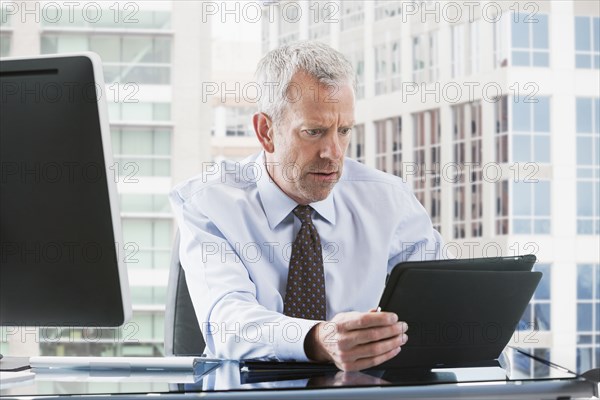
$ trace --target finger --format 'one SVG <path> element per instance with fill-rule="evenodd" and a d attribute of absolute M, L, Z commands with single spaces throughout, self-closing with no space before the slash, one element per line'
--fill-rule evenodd
<path fill-rule="evenodd" d="M 362 358 L 357 360 L 353 362 L 336 362 L 337 367 L 345 371 L 358 371 L 366 369 L 380 364 L 394 357 L 400 353 L 401 349 L 400 347 L 396 347 L 383 354 L 378 355 L 374 357 Z"/>
<path fill-rule="evenodd" d="M 338 338 L 338 347 L 343 350 L 353 348 L 357 346 L 379 341 L 390 338 L 397 337 L 403 334 L 405 331 L 406 324 L 402 322 L 386 326 L 385 326 L 360 329 L 342 333 Z"/>
<path fill-rule="evenodd" d="M 398 348 L 394 348 L 387 352 L 374 357 L 360 359 L 355 362 L 355 367 L 361 370 L 376 366 L 382 363 L 391 359 L 397 355 L 401 352 L 401 347 L 396 347 Z"/>
<path fill-rule="evenodd" d="M 347 320 L 337 321 L 338 327 L 341 331 L 349 331 L 358 329 L 362 329 L 381 326 L 391 325 L 397 322 L 398 318 L 396 314 L 392 312 L 370 312 L 368 313 L 360 313 Z"/>
<path fill-rule="evenodd" d="M 402 347 L 408 340 L 407 334 L 401 334 L 386 339 L 357 346 L 349 352 L 351 358 L 355 360 L 377 356 L 384 354 L 396 347 Z M 344 355 L 343 351 L 341 355 Z"/>

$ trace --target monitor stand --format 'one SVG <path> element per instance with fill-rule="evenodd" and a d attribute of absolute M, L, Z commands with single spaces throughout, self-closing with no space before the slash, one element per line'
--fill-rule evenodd
<path fill-rule="evenodd" d="M 381 378 L 394 384 L 411 385 L 431 384 L 440 383 L 456 383 L 457 379 L 456 374 L 452 372 L 438 371 L 434 372 L 429 368 L 404 368 L 400 369 L 386 369 Z"/>
<path fill-rule="evenodd" d="M 19 371 L 30 369 L 29 357 L 24 357 L 4 356 L 0 353 L 0 371 L 16 372 Z"/>

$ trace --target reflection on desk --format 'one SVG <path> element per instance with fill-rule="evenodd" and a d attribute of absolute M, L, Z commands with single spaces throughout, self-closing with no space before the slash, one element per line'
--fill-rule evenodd
<path fill-rule="evenodd" d="M 0 371 L 0 390 L 12 387 L 20 386 L 28 384 L 27 381 L 31 381 L 35 378 L 35 374 L 30 370 L 23 370 L 7 373 Z"/>
<path fill-rule="evenodd" d="M 11 398 L 57 395 L 85 395 L 112 394 L 117 398 L 121 395 L 133 398 L 145 396 L 150 392 L 162 398 L 187 398 L 189 394 L 202 392 L 202 396 L 208 398 L 266 398 L 304 398 L 309 397 L 363 398 L 367 397 L 386 398 L 421 398 L 425 397 L 446 398 L 480 398 L 484 397 L 503 398 L 540 398 L 551 394 L 554 399 L 558 396 L 589 397 L 595 395 L 596 386 L 563 369 L 551 367 L 537 369 L 546 373 L 535 378 L 524 377 L 521 372 L 513 367 L 488 366 L 426 370 L 392 369 L 371 369 L 360 372 L 322 371 L 318 374 L 307 373 L 291 375 L 287 372 L 255 376 L 240 370 L 240 363 L 233 361 L 223 361 L 219 367 L 200 377 L 184 373 L 161 372 L 151 373 L 116 373 L 111 376 L 96 376 L 89 372 L 36 373 L 32 380 L 1 385 L 0 396 Z M 2 373 L 0 382 L 8 380 Z"/>

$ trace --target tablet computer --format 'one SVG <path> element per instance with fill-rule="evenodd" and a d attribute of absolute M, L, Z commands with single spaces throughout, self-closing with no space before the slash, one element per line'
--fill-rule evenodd
<path fill-rule="evenodd" d="M 497 359 L 510 339 L 542 276 L 540 272 L 531 272 L 536 259 L 534 255 L 512 257 L 484 258 L 461 260 L 442 260 L 400 263 L 395 267 L 389 277 L 379 305 L 383 311 L 395 312 L 401 321 L 406 321 L 409 326 L 408 339 L 398 356 L 382 365 L 389 367 L 417 367 L 464 366 Z"/>

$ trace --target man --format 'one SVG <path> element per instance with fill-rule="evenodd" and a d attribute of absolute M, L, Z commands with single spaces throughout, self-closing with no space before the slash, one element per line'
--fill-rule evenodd
<path fill-rule="evenodd" d="M 197 316 L 207 345 L 207 355 L 232 359 L 262 357 L 333 362 L 342 370 L 360 370 L 377 365 L 397 355 L 407 340 L 407 325 L 393 313 L 375 311 L 388 274 L 399 261 L 439 258 L 441 239 L 423 208 L 400 178 L 367 167 L 345 157 L 354 123 L 354 75 L 351 65 L 340 53 L 319 42 L 302 42 L 281 47 L 270 52 L 259 63 L 256 76 L 263 91 L 252 125 L 264 151 L 239 163 L 223 163 L 219 172 L 196 177 L 176 187 L 170 196 L 181 234 L 180 256 Z"/>

